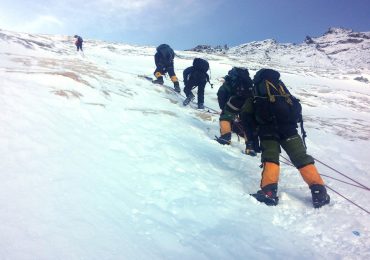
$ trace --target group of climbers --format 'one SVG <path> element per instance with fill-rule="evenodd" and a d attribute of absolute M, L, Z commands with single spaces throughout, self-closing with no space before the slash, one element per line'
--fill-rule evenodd
<path fill-rule="evenodd" d="M 279 157 L 282 147 L 288 155 L 292 163 L 298 170 L 311 191 L 313 207 L 318 208 L 329 203 L 330 199 L 322 179 L 315 166 L 313 157 L 307 154 L 305 144 L 297 130 L 298 125 L 302 120 L 302 109 L 298 99 L 291 95 L 284 83 L 280 79 L 280 73 L 271 69 L 262 69 L 257 72 L 252 80 L 247 69 L 233 67 L 225 78 L 225 82 L 220 88 L 217 94 L 220 107 L 222 111 L 220 117 L 220 137 L 215 138 L 221 145 L 230 144 L 231 140 L 232 125 L 238 117 L 245 131 L 246 148 L 245 153 L 249 155 L 254 156 L 261 151 L 261 161 L 263 166 L 260 190 L 251 195 L 259 201 L 269 205 L 278 205 L 277 191 L 280 170 L 279 163 Z"/>
<path fill-rule="evenodd" d="M 232 132 L 242 133 L 246 143 L 245 154 L 255 156 L 260 153 L 263 168 L 260 189 L 256 193 L 251 195 L 261 202 L 269 206 L 278 204 L 278 197 L 277 193 L 280 170 L 279 159 L 282 147 L 287 153 L 292 163 L 298 170 L 311 191 L 313 207 L 318 208 L 329 203 L 330 199 L 322 179 L 315 166 L 313 157 L 307 154 L 306 147 L 304 141 L 298 133 L 297 129 L 300 122 L 302 127 L 302 109 L 298 99 L 291 95 L 284 83 L 280 79 L 280 72 L 270 69 L 262 69 L 257 71 L 252 81 L 247 68 L 233 67 L 224 78 L 224 82 L 217 92 L 218 101 L 221 112 L 219 119 L 220 127 L 220 136 L 215 140 L 224 146 L 230 144 L 232 139 Z M 209 64 L 205 59 L 195 58 L 192 65 L 184 70 L 183 74 L 185 99 L 182 105 L 187 106 L 195 97 L 192 91 L 197 86 L 198 109 L 204 109 L 204 90 L 207 82 L 212 85 L 208 74 Z M 174 66 L 175 53 L 169 45 L 163 43 L 157 47 L 154 58 L 156 67 L 154 74 L 156 78 L 152 83 L 164 85 L 163 76 L 168 73 L 177 93 L 181 92 L 179 81 L 175 73 Z M 82 50 L 82 37 L 75 35 L 77 50 Z"/>
<path fill-rule="evenodd" d="M 318 208 L 329 203 L 330 199 L 322 179 L 315 166 L 313 157 L 307 154 L 305 143 L 297 131 L 298 123 L 302 122 L 302 110 L 299 100 L 292 95 L 280 78 L 280 72 L 270 69 L 262 69 L 257 72 L 252 81 L 247 68 L 233 67 L 224 78 L 224 82 L 217 92 L 218 101 L 221 112 L 219 120 L 220 124 L 220 136 L 215 138 L 220 144 L 227 145 L 231 143 L 233 129 L 236 125 L 243 129 L 243 134 L 246 141 L 245 154 L 255 156 L 261 152 L 261 160 L 263 168 L 260 189 L 256 193 L 251 195 L 261 202 L 269 206 L 278 204 L 278 197 L 277 193 L 280 170 L 279 156 L 282 147 L 288 155 L 292 163 L 299 171 L 303 179 L 311 190 L 313 207 Z M 209 79 L 207 72 L 209 68 L 209 64 L 205 59 L 195 58 L 192 66 L 185 69 L 183 73 L 185 99 L 182 105 L 187 106 L 194 98 L 193 88 L 198 87 L 198 109 L 204 109 L 204 92 L 205 86 Z M 163 84 L 163 74 L 168 73 L 173 83 L 176 92 L 180 92 L 179 82 L 174 71 L 174 52 L 171 47 L 166 44 L 158 45 L 155 57 L 155 63 L 157 67 L 154 73 L 155 77 L 154 83 Z"/>
<path fill-rule="evenodd" d="M 184 91 L 186 98 L 183 103 L 184 106 L 188 105 L 195 97 L 192 91 L 195 87 L 198 87 L 197 95 L 198 99 L 198 109 L 204 109 L 204 91 L 206 83 L 210 82 L 209 75 L 206 73 L 209 69 L 209 64 L 206 60 L 199 58 L 195 58 L 193 62 L 193 66 L 186 68 L 183 73 L 184 85 Z M 174 90 L 179 93 L 181 92 L 179 82 L 174 70 L 174 60 L 175 54 L 173 50 L 168 44 L 162 44 L 157 47 L 157 51 L 154 56 L 156 68 L 154 72 L 155 80 L 153 80 L 153 83 L 160 84 L 164 84 L 163 76 L 167 73 L 169 74 L 170 78 L 174 85 Z"/>

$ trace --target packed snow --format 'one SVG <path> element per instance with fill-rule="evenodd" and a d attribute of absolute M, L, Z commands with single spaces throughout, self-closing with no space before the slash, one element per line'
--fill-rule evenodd
<path fill-rule="evenodd" d="M 0 127 L 1 174 L 0 189 L 0 259 L 320 259 L 370 259 L 370 201 L 369 190 L 337 181 L 332 178 L 354 183 L 331 169 L 317 162 L 317 166 L 327 185 L 363 208 L 359 208 L 329 189 L 332 203 L 319 209 L 312 208 L 310 191 L 296 169 L 282 162 L 279 186 L 279 206 L 269 207 L 248 196 L 260 188 L 260 156 L 253 158 L 243 154 L 244 143 L 234 135 L 231 146 L 223 146 L 214 141 L 214 136 L 219 135 L 218 114 L 181 105 L 185 95 L 174 94 L 170 79 L 165 79 L 165 86 L 154 85 L 139 75 L 151 76 L 155 68 L 154 61 L 155 46 L 135 46 L 84 39 L 84 55 L 76 52 L 72 37 L 16 33 L 0 30 L 0 96 L 1 100 Z M 302 101 L 309 154 L 365 186 L 370 187 L 370 84 L 353 80 L 352 76 L 333 70 L 327 75 L 313 68 L 302 70 L 282 61 L 282 78 L 291 91 Z M 195 57 L 203 57 L 210 61 L 213 88 L 206 86 L 205 105 L 212 111 L 219 111 L 216 94 L 223 77 L 232 66 L 244 66 L 250 68 L 251 75 L 266 65 L 237 56 L 217 55 L 180 51 L 176 51 L 175 70 L 179 78 Z M 272 68 L 279 70 L 279 64 Z"/>

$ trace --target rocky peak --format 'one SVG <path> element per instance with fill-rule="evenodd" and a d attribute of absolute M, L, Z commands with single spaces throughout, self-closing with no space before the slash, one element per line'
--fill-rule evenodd
<path fill-rule="evenodd" d="M 235 57 L 245 57 L 250 61 L 263 62 L 263 63 L 282 66 L 281 61 L 284 61 L 284 66 L 306 66 L 310 68 L 321 68 L 350 69 L 357 68 L 361 70 L 370 70 L 369 54 L 370 52 L 370 32 L 355 32 L 351 30 L 342 28 L 331 27 L 323 35 L 316 37 L 307 36 L 302 44 L 284 43 L 279 43 L 273 39 L 268 39 L 260 41 L 254 41 L 226 49 L 216 49 L 209 46 L 200 48 L 199 46 L 191 50 L 200 51 L 208 53 L 228 55 Z"/>
<path fill-rule="evenodd" d="M 214 46 L 214 47 L 210 45 L 197 45 L 197 46 L 185 51 L 192 51 L 206 53 L 224 53 L 229 49 L 227 45 L 226 44 L 222 46 L 220 45 Z"/>
<path fill-rule="evenodd" d="M 338 35 L 336 34 L 348 34 L 353 32 L 353 30 L 343 28 L 339 27 L 330 27 L 327 32 L 324 33 L 324 35 L 334 34 Z"/>
<path fill-rule="evenodd" d="M 307 44 L 314 44 L 315 43 L 313 39 L 309 36 L 306 36 L 305 40 L 303 41 Z"/>

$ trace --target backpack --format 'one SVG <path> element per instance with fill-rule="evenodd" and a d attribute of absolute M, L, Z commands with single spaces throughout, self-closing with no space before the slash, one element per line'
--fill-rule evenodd
<path fill-rule="evenodd" d="M 249 72 L 247 68 L 233 67 L 228 73 L 228 74 L 225 78 L 225 80 L 231 87 L 232 94 L 245 98 L 253 95 L 253 82 L 249 75 Z"/>
<path fill-rule="evenodd" d="M 77 35 L 74 35 L 75 40 L 76 38 L 75 42 L 77 45 L 77 43 L 81 44 L 83 41 L 82 37 Z"/>
<path fill-rule="evenodd" d="M 165 44 L 161 44 L 156 48 L 157 52 L 161 54 L 161 55 L 165 60 L 170 61 L 174 59 L 175 55 L 174 51 L 173 50 L 169 45 Z"/>
<path fill-rule="evenodd" d="M 207 72 L 209 68 L 209 64 L 208 61 L 205 60 L 200 58 L 195 58 L 193 61 L 193 66 L 195 70 L 205 73 Z"/>
<path fill-rule="evenodd" d="M 254 107 L 257 121 L 262 124 L 271 123 L 275 124 L 277 126 L 284 124 L 296 124 L 302 121 L 302 108 L 299 99 L 295 98 L 289 91 L 285 85 L 280 79 L 280 73 L 271 69 L 261 69 L 256 74 L 253 80 L 254 84 Z"/>

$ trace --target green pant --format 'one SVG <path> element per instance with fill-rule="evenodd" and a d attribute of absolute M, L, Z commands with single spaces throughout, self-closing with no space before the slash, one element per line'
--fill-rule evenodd
<path fill-rule="evenodd" d="M 222 112 L 219 118 L 220 121 L 226 121 L 233 122 L 237 116 L 239 114 L 232 113 L 228 111 L 222 111 Z"/>
<path fill-rule="evenodd" d="M 261 144 L 262 153 L 261 158 L 262 162 L 271 162 L 279 164 L 279 156 L 281 151 L 280 146 L 285 150 L 294 166 L 298 169 L 306 165 L 314 163 L 314 159 L 306 153 L 306 149 L 300 136 L 298 135 L 294 135 L 290 137 L 282 140 L 276 138 L 272 139 L 263 139 L 262 137 Z"/>

